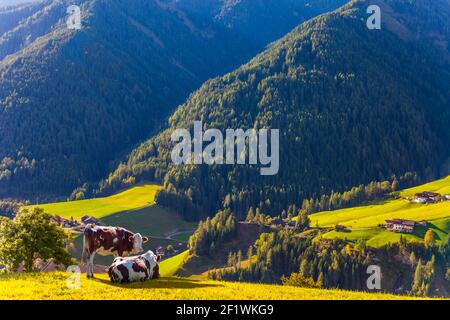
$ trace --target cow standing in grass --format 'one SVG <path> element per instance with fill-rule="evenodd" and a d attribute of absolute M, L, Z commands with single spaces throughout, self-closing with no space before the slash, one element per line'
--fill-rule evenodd
<path fill-rule="evenodd" d="M 108 274 L 112 283 L 122 283 L 140 281 L 159 278 L 159 267 L 160 255 L 156 255 L 151 250 L 139 256 L 129 257 L 117 257 L 108 269 Z"/>
<path fill-rule="evenodd" d="M 93 277 L 94 261 L 95 254 L 98 253 L 103 256 L 112 255 L 116 257 L 121 257 L 139 253 L 143 251 L 142 244 L 148 242 L 148 237 L 144 237 L 138 233 L 133 233 L 123 228 L 117 227 L 106 227 L 89 224 L 85 226 L 83 241 L 83 258 L 86 258 L 86 271 L 88 279 Z"/>

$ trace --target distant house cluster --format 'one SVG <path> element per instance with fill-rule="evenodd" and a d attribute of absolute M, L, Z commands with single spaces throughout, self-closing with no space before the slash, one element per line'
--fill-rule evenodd
<path fill-rule="evenodd" d="M 386 220 L 386 223 L 385 228 L 389 231 L 400 233 L 410 233 L 414 232 L 415 228 L 418 226 L 426 226 L 428 222 L 424 220 L 418 222 L 411 220 L 407 220 L 395 218 L 391 220 Z"/>
<path fill-rule="evenodd" d="M 86 215 L 81 218 L 79 222 L 78 220 L 72 218 L 70 219 L 64 218 L 57 215 L 56 214 L 53 218 L 54 221 L 60 225 L 67 229 L 73 229 L 76 231 L 83 231 L 85 226 L 88 224 L 99 224 L 97 219 L 91 216 Z"/>
<path fill-rule="evenodd" d="M 409 201 L 422 204 L 430 204 L 437 203 L 443 201 L 450 201 L 450 196 L 449 194 L 445 195 L 442 195 L 438 193 L 426 191 L 424 192 L 417 193 L 413 196 L 415 197 L 408 198 Z"/>
<path fill-rule="evenodd" d="M 81 219 L 82 224 L 86 225 L 89 224 L 99 224 L 99 223 L 98 219 L 94 218 L 95 217 L 84 215 Z"/>
<path fill-rule="evenodd" d="M 291 220 L 278 218 L 275 218 L 271 220 L 270 225 L 271 226 L 275 228 L 282 228 L 287 227 L 290 229 L 291 229 L 295 228 L 296 224 L 296 222 L 295 220 Z"/>
<path fill-rule="evenodd" d="M 65 228 L 70 228 L 75 227 L 79 225 L 78 221 L 73 219 L 67 219 L 57 215 L 53 217 L 53 220 L 58 224 L 64 227 Z"/>

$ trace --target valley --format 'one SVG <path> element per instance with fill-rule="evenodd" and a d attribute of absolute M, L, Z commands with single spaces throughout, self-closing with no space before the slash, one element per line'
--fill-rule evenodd
<path fill-rule="evenodd" d="M 64 282 L 67 277 L 64 273 L 55 271 L 41 274 L 23 274 L 0 276 L 0 280 L 4 288 L 14 288 L 14 294 L 9 293 L 4 296 L 16 299 L 27 299 L 31 297 L 50 299 L 100 299 L 107 297 L 114 299 L 133 299 L 139 296 L 143 299 L 206 299 L 214 293 L 214 299 L 278 299 L 282 297 L 292 299 L 404 299 L 403 294 L 395 296 L 377 293 L 309 288 L 297 288 L 278 284 L 274 285 L 248 283 L 244 280 L 237 283 L 225 281 L 212 281 L 209 271 L 231 270 L 237 267 L 229 267 L 229 252 L 245 251 L 250 246 L 258 247 L 257 239 L 262 239 L 262 233 L 273 234 L 280 230 L 272 224 L 264 225 L 239 222 L 236 235 L 231 241 L 225 241 L 212 256 L 204 255 L 199 256 L 190 254 L 186 248 L 186 242 L 197 224 L 185 221 L 177 215 L 158 206 L 155 202 L 155 193 L 162 188 L 156 185 L 142 185 L 133 187 L 109 197 L 67 202 L 38 205 L 51 213 L 66 217 L 78 217 L 87 212 L 98 218 L 100 224 L 119 226 L 150 236 L 150 242 L 144 246 L 144 250 L 153 250 L 157 246 L 166 246 L 170 244 L 183 252 L 163 260 L 160 267 L 163 278 L 142 284 L 116 285 L 110 284 L 106 274 L 99 273 L 93 281 L 85 280 L 85 274 L 80 275 L 84 294 L 83 298 L 76 292 L 64 290 Z M 437 245 L 446 239 L 450 231 L 450 202 L 423 205 L 415 203 L 410 203 L 403 198 L 378 202 L 362 206 L 326 212 L 321 212 L 310 215 L 311 231 L 315 232 L 317 239 L 340 239 L 353 245 L 364 241 L 369 248 L 375 249 L 390 244 L 398 244 L 402 236 L 407 242 L 423 242 L 424 232 L 430 229 L 435 232 Z M 395 233 L 376 227 L 389 218 L 412 219 L 419 220 L 427 218 L 428 225 L 411 234 Z M 448 177 L 422 185 L 400 191 L 399 196 L 406 197 L 424 191 L 447 192 L 450 188 L 450 175 Z M 80 256 L 81 237 L 76 237 L 74 257 L 78 260 Z M 112 258 L 98 256 L 95 261 L 100 265 L 109 265 Z M 238 268 L 245 268 L 257 262 L 253 256 L 251 260 L 243 259 Z M 329 231 L 337 224 L 343 225 L 349 228 L 350 232 Z M 33 283 L 40 287 L 39 293 L 20 283 Z M 175 239 L 165 239 L 177 229 Z M 301 236 L 294 241 L 303 241 Z M 185 244 L 181 246 L 176 241 L 181 241 Z M 270 288 L 271 296 L 266 292 Z M 41 283 L 52 282 L 42 286 Z"/>
<path fill-rule="evenodd" d="M 450 298 L 450 0 L 375 0 L 381 12 L 379 28 L 368 28 L 370 0 L 38 0 L 18 6 L 0 6 L 0 299 L 223 299 L 366 299 L 377 300 Z M 114 281 L 149 280 L 137 283 L 113 284 L 105 272 L 114 259 L 99 253 L 158 252 L 114 262 Z M 78 5 L 82 28 L 69 28 L 66 22 L 68 5 Z M 94 262 L 81 262 L 84 235 Z M 81 274 L 63 272 L 70 265 L 81 268 Z M 79 281 L 80 289 L 68 287 L 67 279 Z M 94 225 L 120 227 L 130 229 L 99 228 Z"/>
<path fill-rule="evenodd" d="M 73 219 L 81 223 L 80 219 L 84 216 L 94 217 L 98 220 L 98 224 L 108 226 L 119 226 L 150 237 L 150 241 L 143 246 L 145 250 L 153 250 L 160 246 L 164 248 L 171 244 L 177 251 L 185 250 L 188 236 L 192 233 L 195 228 L 196 224 L 191 222 L 187 222 L 173 212 L 160 207 L 155 204 L 155 196 L 157 191 L 161 190 L 161 186 L 155 185 L 141 185 L 132 187 L 109 197 L 46 204 L 30 206 L 25 208 L 32 209 L 38 207 L 53 215 L 62 217 L 66 219 Z M 81 255 L 82 241 L 82 237 L 75 233 L 75 247 L 73 253 L 74 258 L 80 259 Z M 106 257 L 98 256 L 96 262 L 103 265 L 109 265 L 111 262 L 111 257 Z"/>

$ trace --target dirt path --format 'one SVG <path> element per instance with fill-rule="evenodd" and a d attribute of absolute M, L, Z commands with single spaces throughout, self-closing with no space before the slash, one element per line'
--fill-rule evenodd
<path fill-rule="evenodd" d="M 174 241 L 185 242 L 185 241 L 174 239 L 172 238 L 175 236 L 181 234 L 195 231 L 195 229 L 191 229 L 183 230 L 175 229 L 168 232 L 161 237 L 155 236 L 150 236 L 150 239 L 168 240 Z"/>

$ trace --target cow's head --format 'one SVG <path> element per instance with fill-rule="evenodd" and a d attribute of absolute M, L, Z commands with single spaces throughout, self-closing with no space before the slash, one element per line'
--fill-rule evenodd
<path fill-rule="evenodd" d="M 139 253 L 143 251 L 142 245 L 147 242 L 149 241 L 148 237 L 143 236 L 139 233 L 137 233 L 132 236 L 129 237 L 129 241 L 131 242 L 133 246 L 132 253 Z"/>
<path fill-rule="evenodd" d="M 159 263 L 161 259 L 161 255 L 156 255 L 150 250 L 140 256 L 142 258 L 146 260 L 147 262 L 146 264 L 150 271 L 150 278 L 158 278 L 160 277 L 159 268 Z"/>

